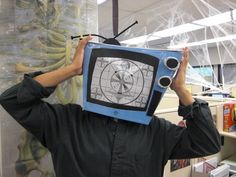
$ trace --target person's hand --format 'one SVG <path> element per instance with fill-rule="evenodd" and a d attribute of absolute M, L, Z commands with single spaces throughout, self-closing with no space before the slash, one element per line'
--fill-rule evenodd
<path fill-rule="evenodd" d="M 172 85 L 171 83 L 170 88 L 176 92 L 180 91 L 181 90 L 186 89 L 185 81 L 186 71 L 189 60 L 189 50 L 188 48 L 184 48 L 183 51 L 183 58 L 182 60 L 176 76 L 175 77 L 172 81 Z"/>
<path fill-rule="evenodd" d="M 92 39 L 91 35 L 89 35 L 89 36 L 80 40 L 76 49 L 73 59 L 71 66 L 73 67 L 76 75 L 81 75 L 82 73 L 83 62 L 84 54 L 84 49 L 87 43 Z"/>
<path fill-rule="evenodd" d="M 172 84 L 170 86 L 171 89 L 175 91 L 178 96 L 181 103 L 186 106 L 191 104 L 195 101 L 194 100 L 191 94 L 186 87 L 185 82 L 186 70 L 188 65 L 189 59 L 189 50 L 188 48 L 184 48 L 183 51 L 183 58 L 182 60 L 176 76 L 175 77 L 172 81 Z"/>

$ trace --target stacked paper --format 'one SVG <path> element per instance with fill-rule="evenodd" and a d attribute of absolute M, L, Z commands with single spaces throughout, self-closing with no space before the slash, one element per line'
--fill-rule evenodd
<path fill-rule="evenodd" d="M 217 162 L 218 162 L 216 157 L 210 159 L 193 165 L 192 172 L 192 177 L 228 177 L 229 175 L 229 170 L 230 166 L 226 164 L 220 165 L 222 166 L 217 166 Z"/>
<path fill-rule="evenodd" d="M 236 173 L 236 154 L 232 156 L 227 159 L 222 161 L 221 164 L 226 164 L 230 166 L 230 172 L 234 173 L 235 175 Z"/>

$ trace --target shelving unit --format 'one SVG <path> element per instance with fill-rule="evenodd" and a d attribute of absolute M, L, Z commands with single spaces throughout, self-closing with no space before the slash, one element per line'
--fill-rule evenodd
<path fill-rule="evenodd" d="M 235 138 L 236 140 L 236 131 L 234 132 L 229 132 L 219 131 L 220 135 L 232 138 Z"/>

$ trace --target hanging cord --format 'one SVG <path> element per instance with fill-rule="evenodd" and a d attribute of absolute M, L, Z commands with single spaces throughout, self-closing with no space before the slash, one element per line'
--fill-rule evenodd
<path fill-rule="evenodd" d="M 113 34 L 115 37 L 118 33 L 119 19 L 119 7 L 118 0 L 112 0 L 112 16 L 113 30 Z"/>

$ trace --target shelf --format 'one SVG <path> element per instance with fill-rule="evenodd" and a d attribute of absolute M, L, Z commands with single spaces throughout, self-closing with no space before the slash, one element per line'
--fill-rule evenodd
<path fill-rule="evenodd" d="M 221 131 L 219 132 L 220 134 L 221 135 L 232 138 L 236 138 L 236 131 L 232 132 L 227 132 Z"/>

